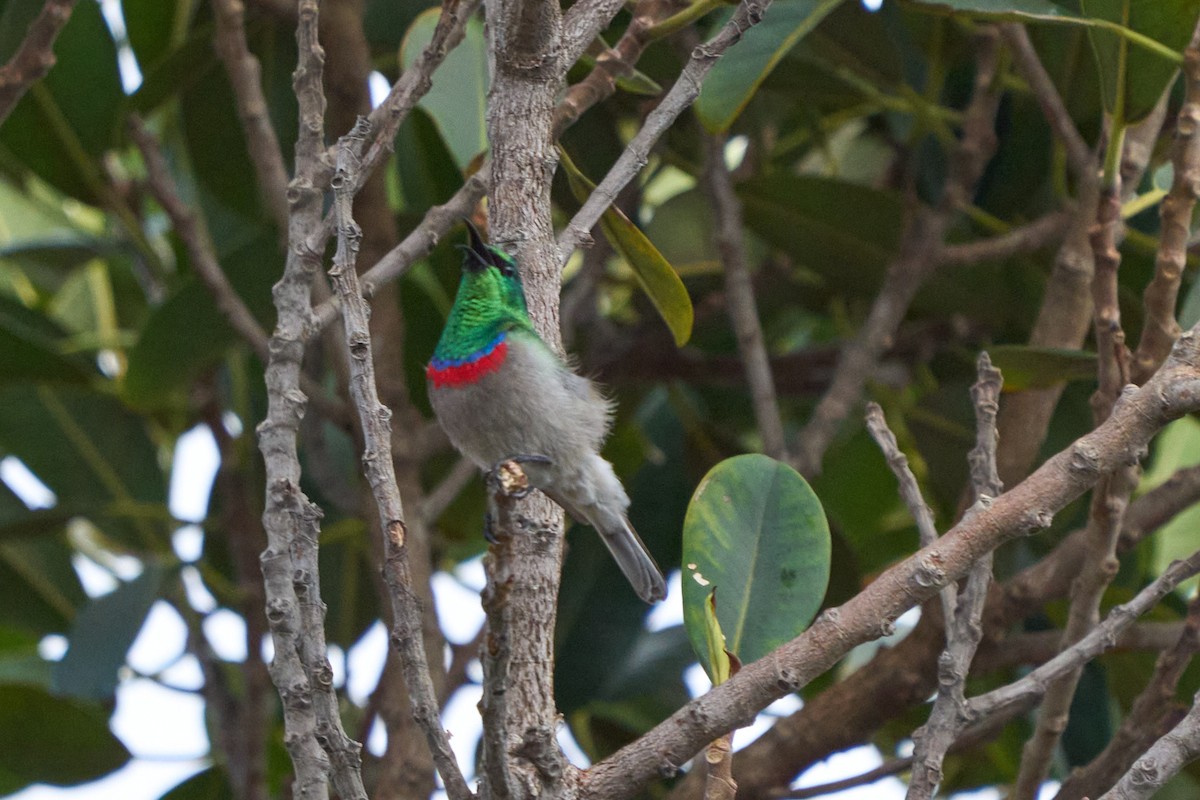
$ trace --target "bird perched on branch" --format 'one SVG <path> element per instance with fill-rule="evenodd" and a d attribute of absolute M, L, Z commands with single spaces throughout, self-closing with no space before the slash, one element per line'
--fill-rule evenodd
<path fill-rule="evenodd" d="M 611 405 L 587 379 L 576 374 L 538 335 L 529 316 L 517 262 L 500 248 L 485 243 L 470 221 L 460 287 L 427 371 L 428 395 L 438 419 L 456 449 L 486 471 L 509 459 L 520 462 L 532 486 L 547 494 L 573 517 L 594 527 L 639 596 L 648 603 L 662 599 L 666 594 L 663 575 L 625 515 L 630 501 L 611 464 L 598 454 L 610 424 Z"/>

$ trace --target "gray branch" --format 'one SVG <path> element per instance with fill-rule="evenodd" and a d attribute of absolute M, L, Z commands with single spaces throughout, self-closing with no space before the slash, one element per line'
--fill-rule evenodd
<path fill-rule="evenodd" d="M 369 125 L 361 118 L 355 128 L 339 140 L 336 172 L 333 179 L 338 236 L 337 248 L 330 276 L 341 303 L 349 367 L 351 397 L 358 412 L 364 440 L 363 468 L 377 505 L 384 538 L 385 568 L 394 619 L 392 641 L 399 651 L 414 717 L 422 728 L 449 796 L 454 800 L 468 800 L 473 797 L 450 748 L 445 730 L 441 726 L 438 704 L 424 647 L 421 611 L 413 587 L 408 560 L 407 531 L 391 453 L 391 411 L 380 402 L 376 386 L 367 304 L 359 290 L 355 263 L 362 232 L 352 216 L 354 189 L 360 184 L 361 154 Z"/>

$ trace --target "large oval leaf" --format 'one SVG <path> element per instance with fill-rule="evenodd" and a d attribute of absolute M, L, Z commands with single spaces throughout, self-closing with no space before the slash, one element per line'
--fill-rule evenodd
<path fill-rule="evenodd" d="M 726 639 L 725 649 L 744 662 L 754 661 L 803 632 L 818 610 L 828 584 L 831 546 L 829 528 L 821 504 L 809 485 L 793 468 L 761 454 L 747 454 L 724 460 L 713 468 L 696 489 L 686 515 L 683 536 L 683 586 L 684 618 L 693 647 L 711 676 L 703 605 L 715 589 L 717 617 Z"/>
<path fill-rule="evenodd" d="M 685 286 L 676 271 L 643 232 L 617 208 L 611 206 L 602 214 L 601 227 L 607 239 L 629 264 L 643 289 L 673 334 L 676 345 L 682 347 L 690 339 L 694 317 L 694 310 Z M 572 192 L 580 202 L 584 202 L 596 186 L 577 168 L 563 148 L 559 147 L 560 159 L 566 173 Z"/>
<path fill-rule="evenodd" d="M 760 23 L 748 30 L 737 46 L 730 49 L 712 68 L 706 79 L 700 96 L 695 104 L 698 117 L 707 129 L 713 132 L 722 132 L 728 129 L 750 100 L 758 88 L 789 50 L 793 47 L 827 15 L 837 7 L 842 0 L 785 0 L 773 4 Z M 725 18 L 732 16 L 732 9 Z"/>
<path fill-rule="evenodd" d="M 0 690 L 0 791 L 9 792 L 37 782 L 61 786 L 68 786 L 99 778 L 123 766 L 130 758 L 129 752 L 109 729 L 107 715 L 95 708 L 53 696 L 40 689 L 25 686 L 1 685 Z"/>
<path fill-rule="evenodd" d="M 1177 72 L 1177 64 L 1141 47 L 1131 47 L 1128 40 L 1109 29 L 1090 27 L 1088 32 L 1099 69 L 1105 108 L 1112 112 L 1118 103 L 1117 93 L 1123 89 L 1123 103 L 1124 117 L 1127 122 L 1136 122 L 1149 114 Z M 1181 52 L 1188 43 L 1200 9 L 1195 0 L 1080 0 L 1088 20 L 1105 21 L 1124 26 L 1164 45 L 1172 51 Z"/>
<path fill-rule="evenodd" d="M 431 89 L 419 102 L 436 122 L 460 169 L 466 170 L 477 155 L 487 149 L 486 124 L 486 98 L 488 86 L 487 50 L 482 22 L 475 17 L 468 21 L 463 41 L 450 52 L 433 75 Z M 441 12 L 437 7 L 420 13 L 406 33 L 400 48 L 400 64 L 402 69 L 408 69 L 431 40 Z"/>
<path fill-rule="evenodd" d="M 69 638 L 69 648 L 63 659 L 56 663 L 52 671 L 52 687 L 56 694 L 103 701 L 113 696 L 118 684 L 118 673 L 154 602 L 158 597 L 167 570 L 149 563 L 140 576 L 131 581 L 121 583 L 114 591 L 90 601 L 75 618 Z"/>

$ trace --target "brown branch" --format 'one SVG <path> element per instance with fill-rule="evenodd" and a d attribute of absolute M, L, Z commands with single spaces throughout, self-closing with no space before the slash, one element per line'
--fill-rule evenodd
<path fill-rule="evenodd" d="M 787 454 L 783 425 L 757 307 L 749 266 L 746 261 L 744 245 L 742 208 L 725 162 L 726 137 L 722 135 L 705 135 L 704 139 L 706 158 L 703 181 L 715 223 L 713 236 L 725 273 L 726 305 L 749 387 L 755 417 L 765 453 L 773 458 L 786 460 Z"/>
<path fill-rule="evenodd" d="M 279 232 L 289 230 L 288 175 L 280 144 L 270 119 L 268 106 L 261 84 L 261 64 L 248 48 L 244 23 L 245 9 L 242 0 L 211 0 L 216 22 L 215 45 L 230 81 L 236 101 L 238 114 L 257 179 L 260 196 Z M 324 182 L 315 172 L 312 179 L 321 187 Z"/>
<path fill-rule="evenodd" d="M 579 0 L 563 12 L 558 57 L 561 68 L 564 72 L 576 62 L 586 49 L 608 25 L 624 4 L 624 0 Z M 555 138 L 561 132 L 556 128 Z"/>
<path fill-rule="evenodd" d="M 57 61 L 52 47 L 58 35 L 69 19 L 77 0 L 46 0 L 42 9 L 30 25 L 25 36 L 11 59 L 0 70 L 0 126 L 5 121 L 29 87 L 47 74 Z"/>
<path fill-rule="evenodd" d="M 937 255 L 952 216 L 971 200 L 979 179 L 997 144 L 993 125 L 1000 98 L 996 80 L 998 57 L 998 37 L 994 27 L 983 27 L 976 37 L 976 71 L 973 93 L 964 114 L 962 138 L 955 147 L 943 196 L 936 209 L 920 205 L 908 220 L 896 259 L 888 266 L 884 280 L 864 324 L 854 339 L 845 345 L 832 384 L 820 400 L 810 420 L 799 435 L 797 468 L 809 476 L 819 472 L 824 454 L 842 424 L 859 401 L 865 384 L 908 310 L 920 286 L 932 275 L 938 264 Z"/>
<path fill-rule="evenodd" d="M 1035 50 L 1024 26 L 1017 23 L 1004 23 L 1000 28 L 1016 64 L 1028 83 L 1045 117 L 1056 137 L 1063 143 L 1071 171 L 1077 178 L 1081 178 L 1090 171 L 1094 171 L 1095 161 L 1090 149 L 1075 125 L 1052 79 L 1046 70 Z"/>
<path fill-rule="evenodd" d="M 1117 274 L 1121 257 L 1116 245 L 1117 229 L 1120 224 L 1119 180 L 1103 189 L 1097 211 L 1097 221 L 1090 232 L 1095 271 L 1092 284 L 1095 335 L 1098 354 L 1098 386 L 1092 398 L 1093 415 L 1097 425 L 1108 417 L 1129 377 L 1129 354 L 1120 320 Z M 1064 648 L 1078 641 L 1098 623 L 1101 598 L 1119 568 L 1116 553 L 1124 512 L 1138 479 L 1135 460 L 1101 479 L 1093 494 L 1088 528 L 1090 542 L 1077 579 L 1073 585 L 1070 610 L 1063 636 Z M 1051 685 L 1039 711 L 1037 727 L 1025 746 L 1013 793 L 1014 800 L 1033 800 L 1050 771 L 1053 754 L 1069 718 L 1070 708 L 1083 667 L 1065 674 Z"/>
<path fill-rule="evenodd" d="M 1011 539 L 1047 527 L 1055 513 L 1096 483 L 1101 476 L 1135 459 L 1162 425 L 1200 406 L 1200 328 L 1183 333 L 1163 368 L 1142 388 L 1118 406 L 1105 423 L 1044 463 L 1032 476 L 995 499 L 991 505 L 962 520 L 932 547 L 927 547 L 880 575 L 874 582 L 845 604 L 825 611 L 805 633 L 765 657 L 742 668 L 738 675 L 688 704 L 632 744 L 590 768 L 583 778 L 583 794 L 595 798 L 615 798 L 640 789 L 657 775 L 673 774 L 697 749 L 783 695 L 799 689 L 834 665 L 853 646 L 880 636 L 901 613 L 932 596 L 948 582 L 962 577 L 979 557 Z"/>
<path fill-rule="evenodd" d="M 762 797 L 820 759 L 867 739 L 880 726 L 927 699 L 937 688 L 936 676 L 928 668 L 943 645 L 939 607 L 927 605 L 915 629 L 896 646 L 881 649 L 867 667 L 858 670 L 806 702 L 804 708 L 779 721 L 759 739 L 737 754 L 734 767 L 740 790 L 746 797 Z M 987 633 L 976 661 L 979 670 L 1002 669 L 1015 663 L 1042 662 L 1058 653 L 1061 633 L 1024 634 L 1017 642 L 1032 641 L 1029 654 L 1019 646 L 1001 647 L 1003 632 L 1051 600 L 1066 596 L 1087 544 L 1085 528 L 1066 537 L 1053 552 L 994 591 L 984 616 Z M 1121 547 L 1125 552 L 1181 511 L 1200 500 L 1200 467 L 1186 469 L 1134 501 L 1126 515 Z M 698 791 L 695 778 L 691 772 L 672 790 L 670 798 L 694 797 Z M 1161 632 L 1138 640 L 1120 641 L 1118 646 L 1164 648 Z"/>
<path fill-rule="evenodd" d="M 1106 619 L 1054 658 L 1013 683 L 971 699 L 964 712 L 967 720 L 1009 719 L 1026 708 L 1029 701 L 1044 697 L 1055 683 L 1063 677 L 1081 669 L 1084 664 L 1112 648 L 1121 633 L 1131 625 L 1137 618 L 1151 609 L 1182 582 L 1200 571 L 1200 550 L 1185 559 L 1173 562 L 1158 578 L 1143 589 L 1129 602 L 1113 608 Z"/>
<path fill-rule="evenodd" d="M 1191 217 L 1200 189 L 1200 84 L 1200 49 L 1190 47 L 1185 53 L 1183 70 L 1186 84 L 1186 99 L 1177 119 L 1172 156 L 1174 175 L 1172 185 L 1160 208 L 1161 222 L 1160 243 L 1155 264 L 1155 275 L 1144 291 L 1145 317 L 1141 336 L 1133 361 L 1133 382 L 1140 383 L 1151 375 L 1165 357 L 1180 330 L 1176 317 L 1176 305 L 1191 229 Z"/>
<path fill-rule="evenodd" d="M 403 511 L 391 454 L 390 411 L 378 401 L 367 304 L 359 291 L 355 263 L 362 231 L 352 217 L 353 194 L 368 124 L 363 120 L 339 141 L 337 167 L 333 182 L 338 228 L 338 246 L 330 276 L 342 304 L 345 334 L 348 345 L 351 395 L 358 413 L 364 440 L 363 468 L 375 498 L 384 535 L 385 575 L 391 592 L 393 621 L 392 640 L 400 655 L 414 717 L 423 730 L 436 765 L 452 800 L 466 800 L 473 796 L 455 760 L 439 717 L 439 710 L 424 645 L 421 610 L 414 591 Z"/>
<path fill-rule="evenodd" d="M 1065 211 L 1055 211 L 1046 214 L 1036 220 L 1012 229 L 1006 233 L 993 237 L 960 244 L 949 244 L 942 247 L 937 255 L 939 266 L 967 266 L 989 261 L 999 261 L 1018 255 L 1031 253 L 1061 241 L 1070 226 L 1072 215 Z"/>
<path fill-rule="evenodd" d="M 630 22 L 616 43 L 599 54 L 595 66 L 584 79 L 570 87 L 556 109 L 554 127 L 556 138 L 581 117 L 584 111 L 610 96 L 615 92 L 618 79 L 632 74 L 634 65 L 652 40 L 648 33 L 655 23 L 669 15 L 671 6 L 670 0 L 638 0 L 632 12 Z"/>

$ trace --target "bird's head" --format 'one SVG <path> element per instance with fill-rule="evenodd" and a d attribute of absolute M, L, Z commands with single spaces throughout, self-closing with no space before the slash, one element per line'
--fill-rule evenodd
<path fill-rule="evenodd" d="M 469 298 L 478 302 L 499 306 L 515 312 L 526 313 L 526 304 L 518 266 L 515 259 L 499 247 L 486 243 L 476 227 L 469 220 L 465 220 L 468 229 L 469 243 L 460 247 L 464 252 L 462 288 Z"/>

